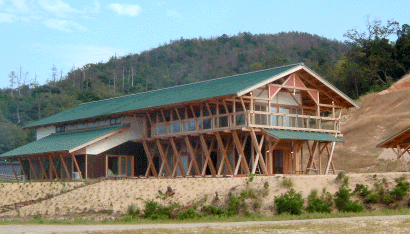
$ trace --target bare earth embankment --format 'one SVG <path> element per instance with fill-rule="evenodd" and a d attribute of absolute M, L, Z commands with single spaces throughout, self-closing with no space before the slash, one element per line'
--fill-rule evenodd
<path fill-rule="evenodd" d="M 302 195 L 305 200 L 313 189 L 318 190 L 320 195 L 324 188 L 333 195 L 343 183 L 336 179 L 336 175 L 321 176 L 309 175 L 299 176 L 256 176 L 252 182 L 247 182 L 250 178 L 244 177 L 222 178 L 189 178 L 167 179 L 141 179 L 107 180 L 73 190 L 43 201 L 11 211 L 3 210 L 0 215 L 0 219 L 10 219 L 25 220 L 39 214 L 46 219 L 62 218 L 69 219 L 76 217 L 83 217 L 99 219 L 114 219 L 126 213 L 129 205 L 133 204 L 143 210 L 145 200 L 155 200 L 161 203 L 165 202 L 158 198 L 160 189 L 164 193 L 169 185 L 175 192 L 174 196 L 167 198 L 166 202 L 175 202 L 185 207 L 197 204 L 199 209 L 204 205 L 213 204 L 217 206 L 222 206 L 226 204 L 230 193 L 236 195 L 248 188 L 252 188 L 255 192 L 264 190 L 267 183 L 269 187 L 264 195 L 259 195 L 258 199 L 250 199 L 248 207 L 252 213 L 261 213 L 269 216 L 274 215 L 274 197 L 284 193 L 292 188 Z M 50 183 L 34 182 L 30 183 L 0 183 L 0 200 L 14 202 L 10 197 L 24 199 L 19 194 L 43 194 L 57 190 L 53 188 L 44 186 Z M 386 173 L 380 174 L 371 173 L 367 174 L 348 174 L 349 180 L 349 187 L 353 190 L 356 184 L 368 185 L 370 189 L 374 189 L 374 184 L 385 179 L 384 185 L 391 189 L 395 186 L 395 179 L 401 177 L 410 178 L 410 173 Z M 51 183 L 59 188 L 76 186 L 77 182 L 65 182 L 65 186 L 60 182 Z M 290 179 L 294 183 L 289 186 L 284 181 Z M 370 209 L 379 209 L 380 207 L 375 206 Z M 403 202 L 407 202 L 408 198 L 404 198 Z"/>

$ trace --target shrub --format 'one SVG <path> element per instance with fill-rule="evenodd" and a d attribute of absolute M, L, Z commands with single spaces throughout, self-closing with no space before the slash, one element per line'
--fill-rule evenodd
<path fill-rule="evenodd" d="M 288 187 L 289 188 L 293 186 L 293 182 L 292 178 L 284 178 L 282 182 L 282 184 L 284 187 Z"/>
<path fill-rule="evenodd" d="M 197 212 L 196 211 L 194 207 L 191 207 L 187 209 L 178 213 L 178 218 L 182 220 L 189 219 L 196 219 L 202 217 L 200 216 L 202 215 Z"/>
<path fill-rule="evenodd" d="M 169 207 L 166 207 L 152 200 L 150 200 L 145 202 L 144 214 L 144 218 L 153 219 L 153 220 L 162 219 L 166 219 L 173 218 L 172 216 L 174 209 L 178 207 L 178 205 L 172 204 L 169 205 Z"/>
<path fill-rule="evenodd" d="M 363 211 L 364 207 L 363 204 L 362 204 L 358 201 L 349 201 L 346 205 L 343 211 L 344 212 L 359 212 Z"/>
<path fill-rule="evenodd" d="M 214 205 L 207 205 L 209 206 L 205 206 L 202 208 L 203 212 L 204 212 L 209 215 L 222 216 L 226 215 L 225 209 L 224 211 L 222 208 L 213 206 Z"/>
<path fill-rule="evenodd" d="M 132 205 L 129 205 L 127 210 L 127 214 L 133 217 L 139 216 L 141 211 L 140 210 L 139 208 L 136 208 L 134 204 L 130 204 Z"/>
<path fill-rule="evenodd" d="M 367 188 L 369 187 L 366 184 L 366 186 L 362 184 L 356 184 L 356 186 L 354 192 L 355 193 L 363 197 L 365 197 L 370 194 L 373 192 Z"/>
<path fill-rule="evenodd" d="M 325 213 L 330 213 L 331 211 L 331 207 L 333 204 L 333 202 L 331 200 L 331 194 L 330 196 L 330 200 L 328 195 L 326 198 L 325 193 L 326 193 L 324 190 L 324 194 L 320 197 L 317 196 L 317 190 L 312 190 L 309 196 L 308 197 L 308 206 L 306 207 L 306 211 L 310 213 L 316 212 Z"/>
<path fill-rule="evenodd" d="M 364 200 L 365 203 L 376 203 L 380 201 L 380 195 L 376 193 L 371 193 L 365 197 Z"/>
<path fill-rule="evenodd" d="M 349 179 L 350 178 L 343 173 L 344 172 L 339 172 L 336 178 L 337 181 L 341 181 L 344 183 L 342 184 L 346 184 L 347 186 Z"/>
<path fill-rule="evenodd" d="M 336 208 L 340 211 L 345 210 L 343 209 L 347 206 L 346 205 L 350 200 L 351 192 L 350 194 L 350 189 L 349 189 L 345 187 L 347 186 L 343 185 L 339 188 L 338 192 L 335 193 L 335 200 Z"/>
<path fill-rule="evenodd" d="M 247 205 L 246 207 L 245 199 L 241 196 L 239 196 L 237 197 L 231 194 L 229 198 L 227 210 L 226 208 L 226 214 L 229 216 L 236 215 L 241 211 L 246 211 Z"/>
<path fill-rule="evenodd" d="M 256 176 L 256 174 L 248 174 L 247 176 L 246 185 L 249 185 L 252 181 L 253 183 L 253 181 Z"/>
<path fill-rule="evenodd" d="M 297 215 L 301 214 L 304 202 L 300 193 L 296 193 L 296 192 L 292 187 L 287 193 L 283 194 L 280 196 L 275 196 L 275 197 L 274 201 L 276 210 L 278 214 L 287 213 Z"/>
<path fill-rule="evenodd" d="M 347 188 L 346 184 L 343 184 L 339 189 L 339 190 L 335 195 L 335 200 L 336 206 L 339 211 L 348 212 L 359 212 L 363 210 L 364 209 L 363 204 L 362 204 L 358 201 L 351 201 L 350 198 L 353 195 L 350 193 L 350 189 Z"/>
<path fill-rule="evenodd" d="M 394 201 L 393 197 L 389 196 L 383 196 L 382 198 L 382 202 L 388 205 L 389 204 L 393 203 L 395 200 Z"/>
<path fill-rule="evenodd" d="M 394 197 L 397 200 L 402 200 L 403 198 L 407 193 L 408 190 L 409 192 L 410 184 L 409 182 L 404 182 L 404 177 L 400 177 L 400 178 L 395 179 L 396 183 L 397 183 L 394 189 L 390 193 L 390 195 Z"/>

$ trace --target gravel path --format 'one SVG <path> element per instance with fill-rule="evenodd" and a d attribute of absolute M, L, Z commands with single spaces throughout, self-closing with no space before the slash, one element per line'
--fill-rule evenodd
<path fill-rule="evenodd" d="M 399 215 L 397 216 L 370 216 L 362 217 L 340 218 L 315 219 L 305 220 L 268 221 L 255 221 L 243 222 L 207 223 L 163 224 L 150 224 L 128 225 L 0 225 L 0 233 L 3 234 L 32 233 L 72 233 L 96 231 L 112 231 L 131 230 L 154 229 L 166 229 L 189 228 L 221 227 L 233 227 L 255 225 L 296 224 L 301 223 L 326 222 L 346 221 L 365 220 L 385 220 L 410 219 L 410 215 Z"/>

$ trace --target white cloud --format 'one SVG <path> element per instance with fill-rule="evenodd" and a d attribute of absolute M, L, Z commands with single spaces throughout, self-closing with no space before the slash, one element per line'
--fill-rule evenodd
<path fill-rule="evenodd" d="M 53 29 L 66 32 L 81 31 L 86 31 L 87 29 L 87 28 L 75 22 L 67 20 L 52 19 L 48 19 L 48 20 L 43 21 L 43 24 L 52 29 Z"/>
<path fill-rule="evenodd" d="M 18 12 L 26 13 L 30 12 L 30 9 L 28 5 L 26 4 L 25 0 L 13 0 L 13 4 L 16 10 L 20 11 Z"/>
<path fill-rule="evenodd" d="M 167 16 L 172 17 L 180 18 L 182 17 L 181 14 L 174 10 L 167 10 Z"/>
<path fill-rule="evenodd" d="M 73 13 L 81 13 L 81 11 L 71 7 L 69 4 L 64 2 L 60 0 L 55 1 L 51 0 L 40 0 L 39 3 L 42 8 L 47 11 L 59 17 L 65 17 L 70 14 Z"/>
<path fill-rule="evenodd" d="M 116 3 L 114 4 L 109 4 L 108 7 L 110 9 L 117 13 L 117 14 L 122 15 L 129 16 L 133 17 L 139 15 L 142 10 L 142 8 L 138 5 L 124 4 L 120 4 Z"/>
<path fill-rule="evenodd" d="M 92 5 L 92 7 L 90 7 L 90 12 L 95 13 L 99 13 L 100 11 L 101 5 L 99 1 L 95 0 Z"/>
<path fill-rule="evenodd" d="M 8 13 L 0 13 L 0 23 L 12 23 L 17 21 L 18 19 L 18 17 L 16 15 Z"/>

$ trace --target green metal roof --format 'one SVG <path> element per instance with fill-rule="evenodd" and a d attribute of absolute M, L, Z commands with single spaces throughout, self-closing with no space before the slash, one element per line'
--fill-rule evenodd
<path fill-rule="evenodd" d="M 124 112 L 149 108 L 210 98 L 229 95 L 233 95 L 268 79 L 301 65 L 303 64 L 294 64 L 286 66 L 226 77 L 179 86 L 152 91 L 125 96 L 109 99 L 81 104 L 75 107 L 46 118 L 28 125 L 25 127 L 32 127 L 83 119 L 94 117 L 107 115 Z"/>
<path fill-rule="evenodd" d="M 52 134 L 48 136 L 15 149 L 0 155 L 0 157 L 7 157 L 21 155 L 34 154 L 54 152 L 64 151 L 68 151 L 76 147 L 81 145 L 119 129 L 130 126 L 127 124 L 125 125 L 111 126 L 109 127 L 75 132 L 56 134 Z"/>
<path fill-rule="evenodd" d="M 285 130 L 267 129 L 263 129 L 264 132 L 278 139 L 285 139 L 306 140 L 315 140 L 319 141 L 336 142 L 344 142 L 344 140 L 338 138 L 326 133 L 311 132 L 297 131 Z"/>

